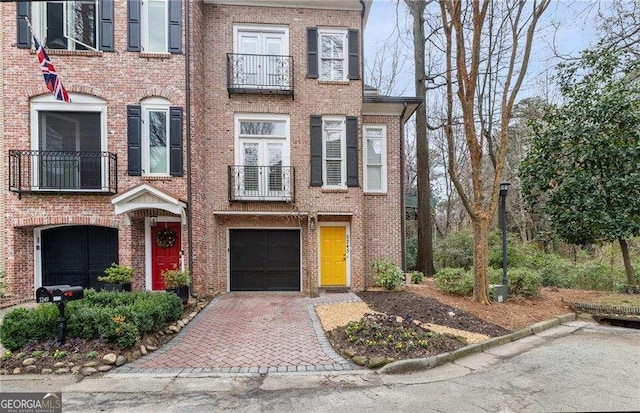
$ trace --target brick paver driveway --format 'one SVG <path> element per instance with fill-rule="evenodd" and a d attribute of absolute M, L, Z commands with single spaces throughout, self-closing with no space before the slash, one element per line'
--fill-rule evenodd
<path fill-rule="evenodd" d="M 159 350 L 118 369 L 119 372 L 150 372 L 169 369 L 185 372 L 257 372 L 314 371 L 355 369 L 355 366 L 337 354 L 327 341 L 310 299 L 298 293 L 228 293 L 218 297 L 183 329 L 172 341 Z"/>

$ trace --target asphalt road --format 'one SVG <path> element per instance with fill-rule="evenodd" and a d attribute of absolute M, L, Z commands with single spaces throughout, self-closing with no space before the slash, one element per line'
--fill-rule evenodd
<path fill-rule="evenodd" d="M 382 375 L 373 373 L 319 374 L 221 375 L 172 374 L 148 376 L 142 375 L 113 374 L 79 380 L 73 377 L 5 376 L 0 382 L 0 390 L 43 391 L 62 390 L 64 411 L 175 412 L 239 411 L 310 412 L 376 412 L 435 411 L 439 412 L 508 411 L 593 411 L 640 410 L 640 330 L 605 327 L 576 320 L 535 335 L 470 356 L 431 370 L 407 375 Z"/>

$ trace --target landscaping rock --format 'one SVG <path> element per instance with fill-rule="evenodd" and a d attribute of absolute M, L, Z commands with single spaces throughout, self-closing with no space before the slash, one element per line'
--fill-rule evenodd
<path fill-rule="evenodd" d="M 368 367 L 372 369 L 375 368 L 382 366 L 386 364 L 387 364 L 387 360 L 385 357 L 379 356 L 375 356 L 370 359 L 368 363 Z"/>
<path fill-rule="evenodd" d="M 83 364 L 83 367 L 95 367 L 100 364 L 98 363 L 100 362 L 93 360 L 95 361 L 90 361 Z"/>
<path fill-rule="evenodd" d="M 119 355 L 116 360 L 115 365 L 116 366 L 118 367 L 123 365 L 126 364 L 127 360 L 125 356 Z"/>
<path fill-rule="evenodd" d="M 117 359 L 117 355 L 113 353 L 108 353 L 110 354 L 106 354 L 102 359 L 102 363 L 109 365 L 115 364 L 115 363 Z"/>
<path fill-rule="evenodd" d="M 36 373 L 38 369 L 35 365 L 27 365 L 25 368 L 25 373 L 32 374 L 32 373 Z"/>
<path fill-rule="evenodd" d="M 44 368 L 41 370 L 41 374 L 52 374 L 53 370 L 49 368 Z"/>
<path fill-rule="evenodd" d="M 147 348 L 143 345 L 141 345 L 139 350 L 142 356 L 147 355 Z"/>
<path fill-rule="evenodd" d="M 137 359 L 141 357 L 141 352 L 139 350 L 135 350 L 134 352 L 133 350 L 132 357 L 135 359 Z"/>
<path fill-rule="evenodd" d="M 63 368 L 66 364 L 63 362 L 56 362 L 53 366 L 54 370 L 55 369 Z"/>
<path fill-rule="evenodd" d="M 80 373 L 84 376 L 88 376 L 93 374 L 97 372 L 97 369 L 96 369 L 92 367 L 85 367 L 81 369 Z"/>
<path fill-rule="evenodd" d="M 74 367 L 75 365 L 75 363 L 73 362 L 67 362 L 67 367 Z"/>
<path fill-rule="evenodd" d="M 347 349 L 346 349 L 344 353 L 347 357 L 352 358 L 356 355 L 355 350 L 351 348 Z"/>
<path fill-rule="evenodd" d="M 65 374 L 70 372 L 70 369 L 68 368 L 59 368 L 54 371 L 55 374 Z"/>
<path fill-rule="evenodd" d="M 185 325 L 183 321 L 182 320 L 178 320 L 177 322 L 177 326 L 181 328 L 183 328 Z"/>
<path fill-rule="evenodd" d="M 358 365 L 363 366 L 367 365 L 367 357 L 363 356 L 355 356 L 351 358 L 353 362 Z"/>
<path fill-rule="evenodd" d="M 75 366 L 71 368 L 71 372 L 75 374 L 79 372 L 82 368 L 82 366 Z"/>
<path fill-rule="evenodd" d="M 21 369 L 17 367 L 13 370 L 12 374 L 17 375 L 21 374 Z"/>
<path fill-rule="evenodd" d="M 23 366 L 28 366 L 33 365 L 36 361 L 38 359 L 34 358 L 27 358 L 23 360 L 22 363 Z"/>
<path fill-rule="evenodd" d="M 5 375 L 9 374 L 9 371 L 6 369 L 0 369 L 0 375 Z"/>
<path fill-rule="evenodd" d="M 114 367 L 111 365 L 102 365 L 97 368 L 97 370 L 100 372 L 106 372 L 112 369 Z"/>
<path fill-rule="evenodd" d="M 197 312 L 192 312 L 188 315 L 189 319 L 193 319 L 197 314 Z"/>
<path fill-rule="evenodd" d="M 178 333 L 180 331 L 180 327 L 176 325 L 172 325 L 168 327 L 168 329 L 170 332 L 171 333 Z"/>
<path fill-rule="evenodd" d="M 189 323 L 190 320 L 188 318 L 184 318 L 180 321 L 184 322 L 182 323 L 185 324 L 185 325 Z"/>
<path fill-rule="evenodd" d="M 147 350 L 152 352 L 157 350 L 157 347 L 153 345 L 150 345 L 146 346 L 146 348 Z"/>

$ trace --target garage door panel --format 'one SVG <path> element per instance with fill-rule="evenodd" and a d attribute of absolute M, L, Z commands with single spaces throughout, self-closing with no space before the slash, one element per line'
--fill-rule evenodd
<path fill-rule="evenodd" d="M 96 288 L 103 284 L 97 281 L 97 277 L 103 275 L 105 269 L 118 260 L 118 234 L 117 229 L 97 226 L 63 226 L 42 231 L 42 285 L 48 285 L 65 284 L 82 286 L 86 288 Z"/>
<path fill-rule="evenodd" d="M 260 290 L 279 291 L 300 291 L 300 234 L 298 230 L 271 230 L 239 229 L 230 231 L 230 291 L 256 291 Z"/>

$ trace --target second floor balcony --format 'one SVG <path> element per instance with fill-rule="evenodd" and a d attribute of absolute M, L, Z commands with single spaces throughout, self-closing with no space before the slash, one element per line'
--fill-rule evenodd
<path fill-rule="evenodd" d="M 64 192 L 113 194 L 117 193 L 117 155 L 107 152 L 85 152 L 21 150 L 9 150 L 9 190 L 18 194 L 27 193 L 59 193 Z"/>
<path fill-rule="evenodd" d="M 292 56 L 279 55 L 268 55 L 246 54 L 229 53 L 227 56 L 227 86 L 229 94 L 245 94 L 249 93 L 258 94 L 281 94 L 293 96 L 294 92 L 293 82 L 294 80 L 294 68 Z"/>
<path fill-rule="evenodd" d="M 230 201 L 268 201 L 293 202 L 295 198 L 295 171 L 294 167 L 277 165 L 269 166 L 254 166 L 232 165 L 228 167 L 228 195 Z"/>

